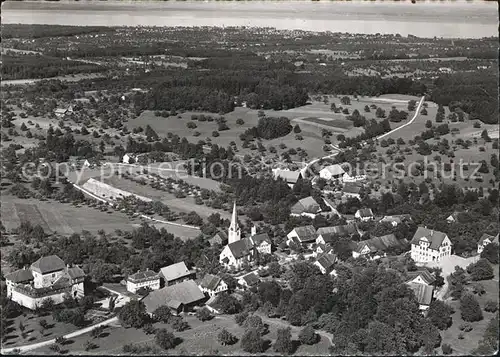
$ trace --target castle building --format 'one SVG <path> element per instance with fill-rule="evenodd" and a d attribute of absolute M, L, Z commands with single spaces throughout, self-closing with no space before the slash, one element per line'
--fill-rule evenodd
<path fill-rule="evenodd" d="M 66 265 L 63 260 L 56 255 L 42 257 L 31 265 L 29 269 L 24 268 L 13 272 L 5 276 L 7 288 L 7 297 L 21 305 L 30 309 L 34 310 L 41 306 L 46 299 L 50 299 L 56 304 L 63 303 L 65 295 L 75 298 L 80 298 L 84 296 L 84 281 L 85 275 L 82 269 L 76 266 L 72 267 Z"/>

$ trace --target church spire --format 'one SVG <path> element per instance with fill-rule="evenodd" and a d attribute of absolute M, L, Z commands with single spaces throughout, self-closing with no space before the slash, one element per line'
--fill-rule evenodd
<path fill-rule="evenodd" d="M 231 221 L 228 234 L 228 244 L 232 243 L 241 239 L 241 231 L 237 221 L 237 215 L 236 202 L 234 202 L 233 210 L 232 215 Z"/>

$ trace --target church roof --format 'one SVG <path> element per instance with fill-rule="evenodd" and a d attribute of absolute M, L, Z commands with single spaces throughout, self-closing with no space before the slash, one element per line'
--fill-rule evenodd
<path fill-rule="evenodd" d="M 251 249 L 253 249 L 253 242 L 248 238 L 244 238 L 229 244 L 226 246 L 228 247 L 235 258 L 236 259 L 238 259 L 248 255 L 251 254 Z"/>

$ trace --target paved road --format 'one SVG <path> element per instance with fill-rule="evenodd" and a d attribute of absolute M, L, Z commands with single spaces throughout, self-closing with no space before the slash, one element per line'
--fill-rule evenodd
<path fill-rule="evenodd" d="M 397 128 L 394 129 L 388 132 L 377 137 L 376 139 L 379 140 L 413 123 L 420 113 L 420 110 L 424 102 L 425 97 L 422 97 L 420 100 L 418 105 L 415 111 L 415 113 L 411 120 Z"/>

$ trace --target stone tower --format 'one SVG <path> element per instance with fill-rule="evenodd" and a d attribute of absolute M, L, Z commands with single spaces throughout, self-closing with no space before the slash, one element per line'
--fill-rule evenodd
<path fill-rule="evenodd" d="M 231 222 L 228 233 L 228 244 L 238 241 L 241 239 L 241 231 L 237 221 L 237 217 L 236 202 L 235 202 L 233 207 L 233 211 L 232 215 Z"/>

